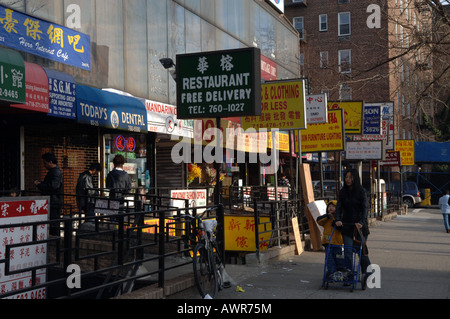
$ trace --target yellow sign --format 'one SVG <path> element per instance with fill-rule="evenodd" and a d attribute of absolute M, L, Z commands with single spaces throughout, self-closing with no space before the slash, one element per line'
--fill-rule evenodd
<path fill-rule="evenodd" d="M 225 224 L 225 251 L 256 251 L 255 234 L 255 219 L 251 216 L 246 217 L 244 216 L 224 216 Z M 269 217 L 261 217 L 260 220 L 259 231 L 264 233 L 260 233 L 260 242 L 262 241 L 269 240 L 271 236 L 270 230 L 272 229 Z M 260 250 L 265 250 L 268 248 L 269 242 L 262 242 L 260 245 Z M 270 232 L 264 232 L 266 228 Z"/>
<path fill-rule="evenodd" d="M 277 149 L 281 152 L 289 152 L 289 134 L 287 133 L 280 132 L 276 132 L 276 138 L 275 145 Z M 271 132 L 267 132 L 267 147 L 268 149 L 272 149 L 272 134 Z"/>
<path fill-rule="evenodd" d="M 342 151 L 345 149 L 344 144 L 345 137 L 343 119 L 343 110 L 339 109 L 335 110 L 329 110 L 328 115 L 328 123 L 316 124 L 310 124 L 307 129 L 301 132 L 301 143 L 302 153 L 310 153 L 330 151 Z M 298 143 L 296 147 L 298 153 Z"/>
<path fill-rule="evenodd" d="M 302 129 L 306 129 L 306 113 L 305 92 L 304 81 L 297 80 L 295 81 L 274 82 L 262 84 L 262 112 L 261 116 L 252 116 L 242 117 L 242 125 L 243 129 L 254 128 L 257 130 L 264 129 L 277 129 L 281 130 Z"/>
<path fill-rule="evenodd" d="M 353 101 L 349 102 L 328 102 L 328 110 L 339 109 L 344 109 L 345 131 L 346 134 L 362 134 L 362 129 L 363 107 L 363 101 L 358 101 L 356 102 Z"/>
<path fill-rule="evenodd" d="M 413 140 L 396 140 L 395 143 L 395 151 L 399 151 L 400 152 L 401 164 L 403 166 L 414 166 L 415 164 L 415 141 Z"/>

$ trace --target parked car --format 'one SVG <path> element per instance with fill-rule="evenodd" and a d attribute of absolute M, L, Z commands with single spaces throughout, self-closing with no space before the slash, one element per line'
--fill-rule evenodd
<path fill-rule="evenodd" d="M 404 181 L 403 184 L 403 195 L 402 200 L 404 205 L 406 205 L 410 208 L 415 207 L 413 206 L 422 202 L 422 201 L 419 190 L 417 184 L 411 181 Z M 391 191 L 396 196 L 400 196 L 401 191 L 401 187 L 400 181 L 395 181 L 391 183 L 390 183 L 387 191 Z"/>
<path fill-rule="evenodd" d="M 336 198 L 337 194 L 337 193 L 343 185 L 342 181 L 341 183 L 341 187 L 337 190 L 336 189 L 337 181 L 335 180 L 324 180 L 323 183 L 324 197 L 327 198 Z M 314 193 L 315 198 L 321 198 L 320 181 L 312 181 L 312 182 Z"/>

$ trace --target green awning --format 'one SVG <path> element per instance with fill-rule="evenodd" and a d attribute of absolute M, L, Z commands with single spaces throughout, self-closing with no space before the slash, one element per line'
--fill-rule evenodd
<path fill-rule="evenodd" d="M 4 101 L 16 103 L 26 103 L 26 96 L 25 91 L 26 87 L 25 82 L 25 63 L 20 53 L 9 49 L 0 48 L 0 101 Z"/>

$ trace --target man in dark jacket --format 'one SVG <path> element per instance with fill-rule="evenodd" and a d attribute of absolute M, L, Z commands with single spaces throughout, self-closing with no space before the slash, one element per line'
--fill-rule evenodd
<path fill-rule="evenodd" d="M 124 194 L 130 192 L 131 188 L 131 179 L 129 175 L 123 170 L 123 166 L 125 162 L 125 158 L 121 155 L 117 155 L 113 160 L 114 168 L 107 176 L 106 181 L 106 187 L 110 189 L 110 198 L 118 199 L 123 203 Z"/>
<path fill-rule="evenodd" d="M 80 212 L 84 212 L 87 217 L 94 217 L 95 198 L 91 198 L 99 195 L 97 190 L 94 189 L 93 176 L 97 174 L 101 171 L 101 166 L 98 162 L 90 165 L 89 169 L 80 174 L 76 185 L 77 205 Z M 91 222 L 94 220 L 88 220 Z"/>
<path fill-rule="evenodd" d="M 63 194 L 64 190 L 63 181 L 63 176 L 61 171 L 58 166 L 58 162 L 54 154 L 50 153 L 47 153 L 42 156 L 44 166 L 48 171 L 43 181 L 36 180 L 34 183 L 44 196 L 50 196 L 50 220 L 60 219 L 60 215 L 63 204 Z M 51 235 L 58 235 L 57 231 L 57 227 L 51 224 L 50 230 Z"/>

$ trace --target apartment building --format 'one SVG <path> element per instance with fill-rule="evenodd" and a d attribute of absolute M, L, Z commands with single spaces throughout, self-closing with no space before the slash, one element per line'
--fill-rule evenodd
<path fill-rule="evenodd" d="M 302 76 L 310 80 L 310 94 L 327 93 L 330 101 L 339 101 L 394 102 L 394 135 L 396 139 L 432 140 L 433 136 L 423 129 L 423 114 L 426 113 L 430 118 L 434 117 L 433 101 L 427 97 L 431 89 L 428 85 L 433 73 L 431 54 L 431 47 L 424 44 L 431 35 L 431 10 L 420 1 L 404 0 L 385 0 L 379 1 L 363 0 L 285 0 L 285 14 L 300 34 L 300 49 L 302 69 Z"/>

